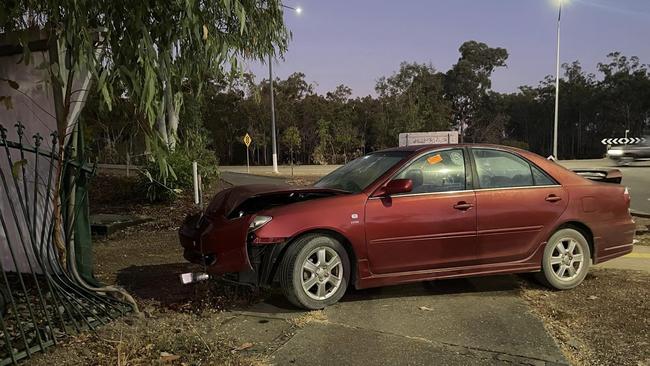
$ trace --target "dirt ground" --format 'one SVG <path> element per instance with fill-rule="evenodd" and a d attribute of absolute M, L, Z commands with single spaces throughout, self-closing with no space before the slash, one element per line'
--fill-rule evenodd
<path fill-rule="evenodd" d="M 141 316 L 129 316 L 101 328 L 95 333 L 89 332 L 68 339 L 64 344 L 50 348 L 46 354 L 34 356 L 30 364 L 37 365 L 150 365 L 154 364 L 195 365 L 262 365 L 266 363 L 261 357 L 241 353 L 250 346 L 236 341 L 220 329 L 219 325 L 227 319 L 222 310 L 249 305 L 256 297 L 248 291 L 224 286 L 217 283 L 205 283 L 194 286 L 181 286 L 179 278 L 179 273 L 200 270 L 197 266 L 185 262 L 178 242 L 176 230 L 186 215 L 194 210 L 190 197 L 186 194 L 174 203 L 160 204 L 149 204 L 143 201 L 129 202 L 119 178 L 106 177 L 93 185 L 91 209 L 93 213 L 126 213 L 149 216 L 153 221 L 120 232 L 107 239 L 94 239 L 95 276 L 101 281 L 108 284 L 116 284 L 128 290 L 137 301 L 141 311 Z M 212 187 L 206 198 L 229 185 L 220 181 Z"/>
<path fill-rule="evenodd" d="M 650 277 L 649 273 L 608 269 L 593 269 L 581 285 L 571 291 L 552 291 L 528 281 L 522 282 L 522 295 L 529 303 L 536 314 L 541 317 L 547 329 L 560 345 L 565 357 L 574 365 L 630 365 L 639 366 L 650 365 Z"/>

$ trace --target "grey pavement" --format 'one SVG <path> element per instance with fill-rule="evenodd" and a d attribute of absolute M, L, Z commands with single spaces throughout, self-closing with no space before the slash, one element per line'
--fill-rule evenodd
<path fill-rule="evenodd" d="M 282 177 L 276 176 L 267 176 L 250 174 L 225 171 L 222 170 L 220 174 L 220 178 L 226 182 L 235 185 L 258 184 L 280 184 L 278 185 L 286 184 L 286 179 Z"/>
<path fill-rule="evenodd" d="M 239 318 L 238 326 L 248 323 L 252 339 L 262 339 L 266 346 L 257 348 L 257 352 L 269 357 L 270 364 L 323 365 L 357 365 L 361 364 L 384 365 L 486 365 L 505 364 L 528 365 L 554 365 L 567 363 L 554 341 L 545 331 L 541 321 L 529 312 L 526 304 L 518 294 L 518 279 L 512 275 L 495 277 L 440 281 L 365 290 L 350 290 L 338 304 L 325 309 L 315 321 L 308 321 L 298 327 L 287 328 L 281 320 L 293 325 L 292 319 L 309 318 L 309 313 L 296 311 L 278 294 L 242 312 L 234 312 Z M 265 319 L 264 326 L 258 322 Z"/>
<path fill-rule="evenodd" d="M 308 175 L 324 176 L 342 165 L 294 165 L 294 175 L 310 176 Z M 246 173 L 250 172 L 250 174 L 261 175 L 275 175 L 271 166 L 250 166 L 249 169 L 245 166 L 219 166 L 219 170 L 223 172 Z M 279 175 L 286 176 L 291 176 L 291 166 L 287 165 L 278 165 Z"/>

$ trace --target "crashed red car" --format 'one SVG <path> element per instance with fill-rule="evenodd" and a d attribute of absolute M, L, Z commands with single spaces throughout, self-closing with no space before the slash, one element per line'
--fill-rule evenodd
<path fill-rule="evenodd" d="M 557 289 L 570 289 L 581 283 L 590 266 L 631 252 L 635 225 L 629 211 L 630 198 L 626 187 L 607 181 L 610 176 L 620 183 L 617 173 L 581 171 L 580 175 L 530 152 L 514 148 L 489 145 L 446 145 L 395 148 L 372 153 L 357 159 L 327 175 L 310 188 L 261 185 L 238 186 L 218 192 L 203 214 L 189 217 L 180 230 L 180 239 L 187 260 L 204 265 L 208 274 L 185 274 L 185 283 L 211 275 L 236 274 L 238 281 L 264 286 L 279 282 L 287 298 L 298 307 L 319 309 L 337 302 L 350 285 L 363 288 L 437 279 L 510 273 L 535 272 L 543 283 Z"/>

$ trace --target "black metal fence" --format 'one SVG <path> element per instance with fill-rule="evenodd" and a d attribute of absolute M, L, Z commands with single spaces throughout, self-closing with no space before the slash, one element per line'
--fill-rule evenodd
<path fill-rule="evenodd" d="M 7 129 L 0 124 L 0 268 L 2 275 L 0 283 L 0 365 L 13 364 L 61 341 L 65 336 L 92 329 L 132 310 L 130 305 L 89 285 L 76 272 L 74 257 L 74 223 L 86 199 L 64 191 L 78 182 L 83 182 L 92 171 L 89 167 L 74 161 L 70 156 L 70 149 L 66 149 L 61 160 L 57 134 L 53 133 L 47 147 L 43 142 L 43 137 L 36 133 L 30 140 L 24 134 L 25 127 L 18 122 L 14 141 L 9 141 Z M 64 178 L 60 178 L 60 171 L 64 171 Z M 63 179 L 69 184 L 62 184 Z"/>

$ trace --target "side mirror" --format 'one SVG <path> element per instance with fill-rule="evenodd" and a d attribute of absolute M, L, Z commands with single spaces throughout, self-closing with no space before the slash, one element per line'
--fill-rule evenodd
<path fill-rule="evenodd" d="M 412 191 L 413 187 L 413 181 L 410 179 L 395 179 L 390 181 L 387 185 L 379 189 L 375 195 L 376 196 L 388 196 L 396 194 L 407 193 Z"/>

